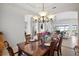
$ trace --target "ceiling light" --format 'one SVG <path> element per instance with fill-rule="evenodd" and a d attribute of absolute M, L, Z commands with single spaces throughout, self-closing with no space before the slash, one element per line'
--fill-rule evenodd
<path fill-rule="evenodd" d="M 54 15 L 48 15 L 48 11 L 47 13 L 44 9 L 44 5 L 43 3 L 43 8 L 41 12 L 37 13 L 40 15 L 38 16 L 34 16 L 33 18 L 36 22 L 36 19 L 39 23 L 39 21 L 42 22 L 47 22 L 51 20 L 54 20 L 52 19 L 56 16 Z M 55 6 L 54 8 L 56 8 Z"/>

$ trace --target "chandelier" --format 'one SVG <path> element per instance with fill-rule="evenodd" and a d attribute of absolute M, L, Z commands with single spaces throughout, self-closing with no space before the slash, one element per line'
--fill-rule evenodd
<path fill-rule="evenodd" d="M 43 7 L 42 11 L 38 13 L 40 15 L 34 16 L 33 15 L 33 20 L 36 21 L 45 23 L 43 22 L 49 22 L 51 19 L 52 21 L 55 16 L 56 15 L 47 14 L 49 13 L 44 10 L 44 4 L 43 2 Z"/>

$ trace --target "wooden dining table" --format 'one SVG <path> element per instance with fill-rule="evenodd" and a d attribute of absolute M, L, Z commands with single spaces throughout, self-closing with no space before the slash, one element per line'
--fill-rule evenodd
<path fill-rule="evenodd" d="M 46 54 L 49 50 L 49 46 L 41 45 L 39 41 L 35 41 L 31 42 L 27 44 L 24 42 L 17 44 L 19 52 L 19 56 L 22 52 L 29 56 L 42 56 Z"/>

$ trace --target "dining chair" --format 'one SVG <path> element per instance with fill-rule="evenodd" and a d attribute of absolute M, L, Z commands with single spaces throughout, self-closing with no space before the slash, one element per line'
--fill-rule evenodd
<path fill-rule="evenodd" d="M 58 42 L 54 40 L 53 40 L 50 45 L 49 56 L 54 56 L 55 50 L 55 48 Z"/>
<path fill-rule="evenodd" d="M 29 43 L 30 38 L 31 40 L 31 36 L 32 35 L 28 34 L 25 33 L 26 44 Z"/>
<path fill-rule="evenodd" d="M 76 45 L 74 48 L 75 56 L 79 56 L 79 45 Z"/>
<path fill-rule="evenodd" d="M 16 53 L 15 54 L 12 48 L 7 41 L 4 41 L 5 46 L 8 51 L 8 52 L 10 56 L 14 56 Z"/>
<path fill-rule="evenodd" d="M 60 37 L 60 38 L 57 45 L 54 50 L 57 51 L 57 55 L 60 56 L 58 55 L 62 55 L 61 49 L 62 43 L 62 37 Z"/>
<path fill-rule="evenodd" d="M 51 54 L 54 55 L 54 52 L 57 52 L 58 57 L 60 55 L 62 55 L 61 49 L 62 43 L 62 38 L 61 36 L 59 40 L 57 37 L 57 40 L 53 40 L 53 37 L 52 40 L 54 42 L 51 42 L 50 49 L 50 56 Z"/>
<path fill-rule="evenodd" d="M 4 44 L 6 48 L 7 49 L 10 56 L 18 56 L 18 52 L 19 54 L 18 50 L 17 52 L 14 52 L 12 47 L 11 47 L 7 41 L 4 41 Z M 24 54 L 21 54 L 22 57 Z"/>

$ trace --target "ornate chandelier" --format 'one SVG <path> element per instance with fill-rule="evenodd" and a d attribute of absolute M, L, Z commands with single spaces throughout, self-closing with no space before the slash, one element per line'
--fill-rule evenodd
<path fill-rule="evenodd" d="M 56 16 L 55 15 L 47 14 L 49 13 L 45 11 L 44 8 L 44 4 L 43 2 L 43 7 L 42 11 L 38 13 L 40 15 L 36 16 L 33 16 L 33 20 L 36 21 L 45 23 L 43 22 L 49 22 L 50 20 L 54 20 L 52 19 Z"/>

